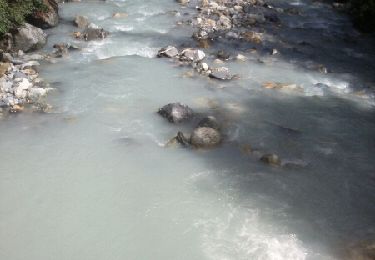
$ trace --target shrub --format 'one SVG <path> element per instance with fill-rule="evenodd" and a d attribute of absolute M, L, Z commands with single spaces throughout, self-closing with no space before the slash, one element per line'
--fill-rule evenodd
<path fill-rule="evenodd" d="M 0 37 L 11 29 L 23 24 L 25 21 L 26 17 L 36 11 L 44 11 L 47 7 L 44 5 L 43 0 L 0 0 Z"/>
<path fill-rule="evenodd" d="M 365 32 L 374 32 L 375 30 L 375 0 L 352 0 L 350 1 L 351 7 L 351 11 L 353 18 L 354 24 L 361 30 Z"/>

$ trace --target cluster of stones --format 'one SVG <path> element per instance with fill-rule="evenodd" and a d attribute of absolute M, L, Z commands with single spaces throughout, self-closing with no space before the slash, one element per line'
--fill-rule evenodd
<path fill-rule="evenodd" d="M 14 113 L 23 111 L 26 106 L 29 104 L 33 111 L 46 112 L 51 108 L 45 101 L 44 98 L 51 89 L 38 74 L 37 68 L 40 64 L 37 60 L 44 59 L 44 56 L 39 54 L 33 54 L 29 55 L 25 54 L 20 50 L 17 55 L 12 55 L 9 53 L 0 53 L 0 64 L 0 117 L 3 118 L 9 113 Z"/>
<path fill-rule="evenodd" d="M 197 18 L 193 19 L 192 23 L 198 30 L 194 33 L 193 37 L 200 41 L 209 39 L 213 40 L 220 37 L 224 37 L 230 39 L 241 39 L 258 44 L 262 42 L 263 34 L 254 30 L 256 25 L 270 23 L 277 25 L 281 22 L 277 14 L 285 11 L 280 8 L 275 8 L 261 0 L 201 0 L 197 8 L 198 12 Z"/>
<path fill-rule="evenodd" d="M 170 103 L 158 109 L 158 114 L 160 115 L 171 123 L 176 124 L 186 122 L 190 122 L 194 119 L 201 118 L 196 125 L 195 124 L 191 133 L 185 133 L 178 131 L 177 135 L 167 142 L 166 147 L 176 147 L 174 146 L 190 147 L 196 149 L 212 149 L 222 144 L 224 137 L 222 124 L 212 115 L 202 116 L 197 114 L 187 105 L 180 103 Z M 276 154 L 262 153 L 259 151 L 253 150 L 250 146 L 241 147 L 241 150 L 247 154 L 252 154 L 260 159 L 260 161 L 266 164 L 277 167 L 283 166 L 281 159 Z"/>
<path fill-rule="evenodd" d="M 176 137 L 172 138 L 167 144 L 167 146 L 170 146 L 179 144 L 183 146 L 189 147 L 200 148 L 204 149 L 216 147 L 221 143 L 222 139 L 222 135 L 220 131 L 221 127 L 215 117 L 211 116 L 208 116 L 201 119 L 195 127 L 190 135 L 184 134 L 182 132 L 178 132 Z M 164 106 L 157 111 L 161 116 L 165 118 L 171 123 L 179 123 L 189 121 L 193 118 L 195 114 L 191 108 L 184 104 L 180 103 L 171 103 Z"/>
<path fill-rule="evenodd" d="M 74 32 L 74 34 L 75 38 L 80 39 L 84 39 L 82 40 L 88 41 L 106 38 L 109 34 L 107 31 L 102 28 L 101 28 L 94 24 L 89 22 L 88 18 L 84 16 L 77 16 L 74 21 L 74 23 L 79 29 L 83 29 L 84 30 L 78 32 Z"/>
<path fill-rule="evenodd" d="M 237 76 L 231 74 L 228 68 L 224 67 L 212 68 L 207 63 L 203 62 L 206 56 L 202 50 L 191 48 L 185 48 L 180 52 L 176 47 L 172 46 L 167 46 L 167 47 L 160 49 L 157 56 L 160 58 L 170 58 L 183 63 L 191 66 L 199 73 L 207 76 L 214 79 L 221 80 L 231 80 Z"/>

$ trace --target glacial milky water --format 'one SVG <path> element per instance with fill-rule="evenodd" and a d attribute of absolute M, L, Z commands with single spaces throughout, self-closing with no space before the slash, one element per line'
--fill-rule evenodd
<path fill-rule="evenodd" d="M 176 21 L 190 19 L 195 13 L 194 8 L 182 8 L 173 0 L 128 0 L 124 1 L 87 1 L 60 4 L 61 24 L 56 28 L 49 30 L 49 42 L 44 51 L 51 51 L 54 43 L 71 42 L 83 47 L 82 51 L 75 52 L 53 64 L 45 63 L 40 67 L 40 74 L 56 88 L 48 98 L 54 109 L 50 114 L 27 113 L 14 115 L 0 122 L 0 259 L 14 260 L 137 259 L 203 259 L 226 260 L 256 259 L 265 260 L 340 259 L 340 252 L 349 244 L 375 238 L 375 123 L 374 98 L 369 89 L 374 86 L 373 50 L 370 39 L 359 38 L 357 45 L 343 40 L 356 34 L 345 17 L 320 4 L 303 1 L 271 1 L 276 5 L 303 9 L 301 16 L 281 16 L 283 25 L 276 34 L 268 34 L 268 45 L 280 49 L 281 55 L 270 56 L 261 51 L 256 54 L 247 52 L 248 46 L 234 46 L 223 41 L 205 51 L 212 65 L 214 49 L 225 48 L 234 54 L 243 52 L 249 59 L 245 62 L 229 61 L 225 64 L 242 78 L 227 83 L 217 82 L 200 75 L 190 76 L 191 68 L 178 66 L 170 60 L 154 58 L 158 49 L 167 45 L 193 45 L 191 26 L 176 26 Z M 226 140 L 220 148 L 207 151 L 163 147 L 179 130 L 190 132 L 191 124 L 172 125 L 156 114 L 158 108 L 170 102 L 184 102 L 199 113 L 214 115 L 225 125 Z M 76 30 L 70 21 L 77 15 L 87 15 L 92 22 L 112 32 L 106 40 L 86 43 L 74 40 L 70 34 Z M 283 160 L 285 167 L 277 168 L 262 164 L 256 155 L 247 153 L 248 145 L 264 153 L 277 153 Z M 264 89 L 261 84 L 268 81 L 298 84 L 298 90 Z M 308 68 L 317 63 L 324 63 L 332 73 L 324 74 Z M 117 19 L 111 17 L 115 12 L 125 12 L 129 17 Z M 319 87 L 314 83 L 323 83 L 329 86 Z"/>

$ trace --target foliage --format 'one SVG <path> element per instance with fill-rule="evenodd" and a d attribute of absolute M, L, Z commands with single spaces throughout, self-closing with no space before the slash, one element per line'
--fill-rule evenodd
<path fill-rule="evenodd" d="M 46 7 L 43 2 L 43 0 L 0 0 L 0 36 L 7 32 L 11 29 L 17 26 L 22 25 L 25 21 L 26 17 L 36 11 L 45 11 Z"/>

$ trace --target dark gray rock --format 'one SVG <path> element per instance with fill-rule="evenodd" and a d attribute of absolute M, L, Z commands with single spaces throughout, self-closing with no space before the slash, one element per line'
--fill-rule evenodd
<path fill-rule="evenodd" d="M 211 116 L 208 116 L 199 121 L 197 128 L 198 127 L 205 127 L 212 128 L 219 131 L 220 129 L 221 128 L 219 123 L 215 117 Z"/>
<path fill-rule="evenodd" d="M 189 120 L 193 117 L 193 110 L 186 105 L 179 103 L 171 103 L 166 105 L 158 110 L 158 113 L 172 123 L 177 123 Z"/>

